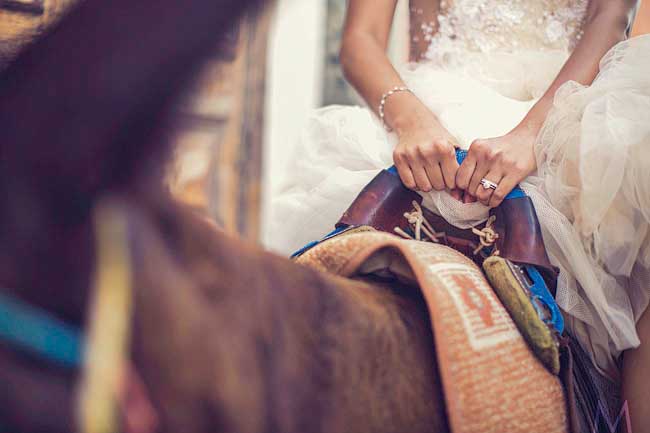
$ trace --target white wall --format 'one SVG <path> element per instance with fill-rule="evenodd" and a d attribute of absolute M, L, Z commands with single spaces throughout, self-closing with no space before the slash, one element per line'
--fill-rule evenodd
<path fill-rule="evenodd" d="M 265 235 L 265 223 L 269 214 L 270 199 L 272 194 L 278 187 L 293 146 L 296 142 L 300 129 L 305 123 L 309 112 L 321 105 L 322 74 L 324 67 L 326 8 L 326 0 L 278 0 L 276 6 L 269 43 L 268 72 L 266 86 L 265 133 L 264 146 L 261 232 Z"/>
<path fill-rule="evenodd" d="M 265 126 L 263 170 L 261 230 L 263 244 L 266 239 L 266 223 L 270 214 L 271 196 L 278 188 L 286 175 L 284 171 L 300 132 L 312 110 L 321 106 L 325 55 L 326 10 L 327 2 L 323 0 L 278 0 L 271 29 L 267 63 L 268 67 L 266 89 Z M 392 33 L 389 54 L 393 61 L 400 63 L 408 59 L 408 0 L 400 0 Z"/>
<path fill-rule="evenodd" d="M 402 64 L 408 61 L 410 44 L 409 41 L 410 34 L 409 29 L 409 0 L 399 0 L 396 10 L 389 44 L 388 55 L 394 64 Z"/>

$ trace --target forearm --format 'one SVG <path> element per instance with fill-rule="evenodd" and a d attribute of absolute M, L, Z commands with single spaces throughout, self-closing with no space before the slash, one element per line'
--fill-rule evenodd
<path fill-rule="evenodd" d="M 553 99 L 558 88 L 568 81 L 575 81 L 587 85 L 591 84 L 598 73 L 600 61 L 610 48 L 626 38 L 632 21 L 635 2 L 630 0 L 612 0 L 592 1 L 586 21 L 582 38 L 554 81 L 544 95 L 530 111 L 516 129 L 523 130 L 535 134 L 540 130 L 553 104 Z"/>
<path fill-rule="evenodd" d="M 386 48 L 370 34 L 363 32 L 349 32 L 344 37 L 341 50 L 340 59 L 345 77 L 364 99 L 371 108 L 376 111 L 383 94 L 391 88 L 397 86 L 404 86 L 404 83 L 385 53 Z"/>
<path fill-rule="evenodd" d="M 455 140 L 439 122 L 435 115 L 411 92 L 404 91 L 391 94 L 384 100 L 383 95 L 396 87 L 407 87 L 385 54 L 396 5 L 398 0 L 348 0 L 348 11 L 341 52 L 341 63 L 346 77 L 366 101 L 369 107 L 379 115 L 380 104 L 383 108 L 383 121 L 398 134 L 398 140 L 393 153 L 393 159 L 403 183 L 409 188 L 423 191 L 451 189 L 455 189 L 455 177 L 458 166 L 454 150 Z"/>
<path fill-rule="evenodd" d="M 348 32 L 344 38 L 340 56 L 343 69 L 346 78 L 363 98 L 371 109 L 377 114 L 382 95 L 396 86 L 405 86 L 404 82 L 385 54 L 386 46 L 369 34 L 361 32 Z M 387 102 L 385 108 L 385 122 L 391 128 L 398 131 L 417 121 L 417 117 L 424 114 L 425 107 L 414 95 L 405 92 L 393 94 Z"/>

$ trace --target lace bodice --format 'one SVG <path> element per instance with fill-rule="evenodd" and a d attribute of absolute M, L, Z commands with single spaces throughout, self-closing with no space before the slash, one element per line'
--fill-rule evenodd
<path fill-rule="evenodd" d="M 425 57 L 431 60 L 459 52 L 508 52 L 520 50 L 561 50 L 570 51 L 581 36 L 581 30 L 587 7 L 588 0 L 441 0 L 437 20 L 430 23 L 422 19 L 420 36 L 430 42 Z M 423 14 L 422 10 L 414 6 L 410 13 Z"/>

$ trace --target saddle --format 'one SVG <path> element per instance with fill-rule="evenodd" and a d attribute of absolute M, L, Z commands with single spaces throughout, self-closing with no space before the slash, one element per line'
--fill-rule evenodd
<path fill-rule="evenodd" d="M 520 332 L 541 362 L 554 374 L 560 374 L 560 344 L 564 326 L 563 317 L 554 299 L 557 284 L 558 269 L 551 264 L 545 248 L 538 219 L 531 199 L 518 187 L 509 194 L 500 206 L 492 210 L 486 223 L 468 230 L 459 229 L 423 206 L 421 196 L 403 186 L 395 167 L 382 171 L 365 187 L 336 224 L 335 230 L 319 241 L 313 242 L 294 254 L 296 259 L 320 243 L 347 233 L 370 229 L 399 235 L 404 238 L 444 245 L 457 251 L 469 258 L 482 268 L 493 289 L 517 326 Z M 465 157 L 467 152 L 459 150 L 456 155 L 460 164 Z"/>

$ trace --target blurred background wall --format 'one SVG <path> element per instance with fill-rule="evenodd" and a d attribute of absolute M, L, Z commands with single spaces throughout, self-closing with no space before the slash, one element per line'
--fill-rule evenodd
<path fill-rule="evenodd" d="M 18 50 L 50 25 L 56 22 L 77 0 L 0 0 L 0 67 L 16 54 Z"/>
<path fill-rule="evenodd" d="M 632 34 L 634 36 L 650 33 L 650 0 L 642 0 L 633 29 Z"/>
<path fill-rule="evenodd" d="M 256 241 L 260 236 L 262 156 L 265 129 L 264 114 L 267 77 L 267 53 L 269 29 L 273 8 L 253 10 L 233 30 L 228 44 L 226 57 L 209 59 L 194 85 L 178 108 L 175 156 L 169 169 L 168 185 L 174 195 L 200 212 L 211 218 L 228 231 Z"/>
<path fill-rule="evenodd" d="M 344 79 L 338 59 L 346 6 L 346 0 L 278 0 L 269 37 L 264 153 L 261 230 L 263 242 L 265 230 L 264 223 L 270 213 L 271 197 L 282 185 L 286 175 L 285 167 L 291 158 L 298 157 L 293 151 L 302 127 L 313 110 L 319 107 L 335 104 L 361 104 L 362 102 Z M 391 39 L 389 51 L 393 61 L 401 63 L 408 57 L 408 0 L 400 0 L 396 15 L 396 23 Z"/>

